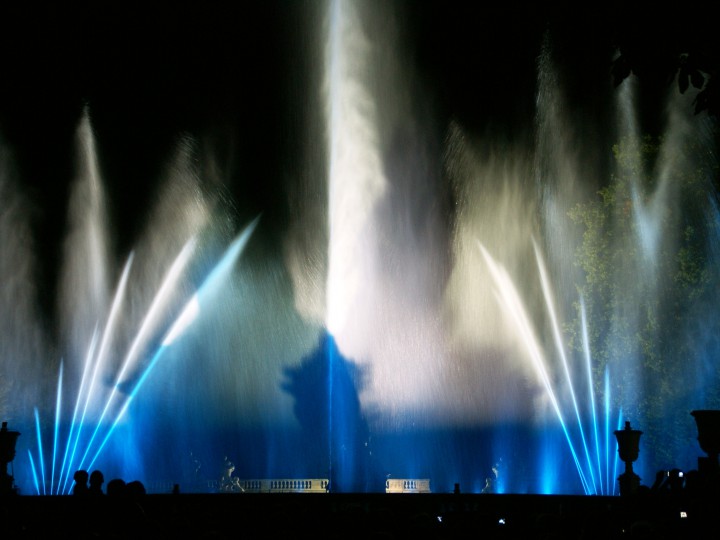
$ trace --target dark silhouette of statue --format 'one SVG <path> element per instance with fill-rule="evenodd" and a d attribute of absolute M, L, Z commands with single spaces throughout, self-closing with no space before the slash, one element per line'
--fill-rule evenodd
<path fill-rule="evenodd" d="M 233 462 L 229 460 L 227 456 L 225 456 L 219 489 L 222 492 L 243 492 L 244 490 L 241 485 L 238 477 L 232 475 L 235 470 L 235 466 Z"/>

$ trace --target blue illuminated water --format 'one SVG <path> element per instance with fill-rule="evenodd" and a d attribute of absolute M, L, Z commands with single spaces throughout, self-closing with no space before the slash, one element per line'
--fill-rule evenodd
<path fill-rule="evenodd" d="M 240 215 L 206 184 L 196 163 L 204 158 L 189 140 L 181 145 L 133 253 L 116 255 L 95 136 L 88 113 L 78 123 L 77 177 L 68 207 L 68 230 L 60 274 L 57 320 L 50 331 L 40 323 L 31 271 L 35 248 L 15 239 L 28 225 L 20 184 L 0 176 L 1 277 L 9 292 L 3 299 L 3 367 L 14 385 L 2 388 L 0 410 L 22 434 L 13 473 L 23 494 L 66 493 L 75 468 L 102 469 L 106 478 L 142 479 L 149 491 L 214 491 L 227 457 L 239 479 L 326 478 L 335 492 L 382 491 L 388 478 L 430 479 L 433 492 L 450 492 L 457 483 L 463 492 L 617 494 L 618 465 L 613 431 L 627 420 L 644 432 L 636 472 L 649 484 L 658 468 L 693 468 L 698 455 L 690 409 L 718 408 L 717 298 L 690 294 L 715 289 L 719 220 L 711 173 L 701 172 L 686 191 L 676 171 L 712 171 L 716 165 L 703 118 L 692 117 L 687 96 L 667 100 L 668 120 L 656 164 L 629 180 L 629 197 L 608 203 L 609 258 L 597 263 L 612 291 L 613 310 L 600 309 L 611 293 L 591 284 L 590 271 L 577 263 L 586 230 L 568 215 L 580 205 L 600 201 L 599 189 L 628 172 L 612 156 L 612 143 L 640 135 L 635 120 L 639 99 L 630 79 L 617 90 L 606 119 L 614 131 L 610 140 L 596 136 L 597 128 L 572 115 L 554 66 L 552 46 L 538 52 L 537 108 L 532 141 L 512 142 L 478 134 L 452 118 L 439 132 L 423 114 L 432 102 L 402 44 L 402 21 L 393 10 L 365 9 L 366 3 L 328 1 L 323 21 L 308 29 L 319 37 L 314 56 L 317 109 L 310 107 L 324 137 L 308 137 L 308 162 L 324 166 L 292 173 L 301 178 L 288 191 L 288 222 L 270 228 L 262 218 Z M 704 237 L 702 257 L 682 259 L 704 265 L 697 284 L 676 283 L 681 242 L 695 231 Z M 667 389 L 680 362 L 684 369 L 683 386 Z M 663 351 L 683 352 L 683 357 L 665 358 Z M 686 297 L 668 292 L 687 285 Z M 662 316 L 647 320 L 648 305 Z M 666 400 L 646 407 L 656 393 Z"/>

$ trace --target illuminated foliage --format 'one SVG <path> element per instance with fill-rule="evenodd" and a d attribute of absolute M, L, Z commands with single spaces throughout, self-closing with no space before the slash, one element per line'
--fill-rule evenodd
<path fill-rule="evenodd" d="M 607 365 L 611 373 L 613 399 L 629 419 L 643 424 L 648 444 L 663 459 L 671 460 L 676 449 L 662 442 L 667 429 L 679 434 L 695 428 L 688 413 L 695 408 L 717 408 L 720 404 L 720 394 L 705 395 L 702 388 L 718 388 L 707 377 L 718 378 L 714 366 L 718 345 L 713 335 L 717 335 L 718 271 L 714 252 L 718 233 L 717 199 L 713 184 L 718 169 L 702 158 L 700 147 L 688 142 L 680 147 L 673 147 L 663 138 L 646 137 L 622 139 L 613 149 L 617 171 L 592 200 L 576 205 L 568 215 L 583 231 L 582 241 L 576 251 L 575 261 L 586 278 L 579 288 L 586 305 L 590 346 L 595 363 L 596 380 L 601 382 Z M 571 344 L 579 350 L 581 346 L 580 312 L 570 328 Z"/>

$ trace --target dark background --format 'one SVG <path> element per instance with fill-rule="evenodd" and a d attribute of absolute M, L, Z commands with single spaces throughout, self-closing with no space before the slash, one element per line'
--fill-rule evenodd
<path fill-rule="evenodd" d="M 0 139 L 12 157 L 13 174 L 36 210 L 32 218 L 37 245 L 52 267 L 59 255 L 67 205 L 68 187 L 74 173 L 74 131 L 84 107 L 88 107 L 96 136 L 101 169 L 108 191 L 118 253 L 127 253 L 142 231 L 144 214 L 154 197 L 157 180 L 181 136 L 189 135 L 212 147 L 223 169 L 228 195 L 242 221 L 264 213 L 264 227 L 284 228 L 287 199 L 284 178 L 303 167 L 303 140 L 310 136 L 302 123 L 319 81 L 310 74 L 317 68 L 308 57 L 323 10 L 322 2 L 272 1 L 255 2 L 183 1 L 170 4 L 149 2 L 4 2 L 0 8 Z M 456 118 L 468 132 L 494 133 L 499 138 L 515 138 L 532 131 L 535 112 L 537 62 L 543 40 L 550 35 L 569 107 L 577 117 L 602 125 L 614 52 L 621 49 L 651 94 L 667 87 L 678 51 L 692 51 L 715 67 L 716 24 L 703 4 L 686 3 L 670 8 L 623 2 L 585 3 L 529 2 L 445 2 L 427 1 L 393 3 L 403 38 L 425 91 L 430 95 L 439 127 Z M 658 102 L 648 96 L 644 101 L 646 129 L 656 130 L 661 122 Z M 38 281 L 53 282 L 52 274 Z"/>

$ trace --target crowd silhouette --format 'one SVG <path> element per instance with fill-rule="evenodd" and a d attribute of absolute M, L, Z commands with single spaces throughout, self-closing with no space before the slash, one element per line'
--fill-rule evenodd
<path fill-rule="evenodd" d="M 145 495 L 146 491 L 144 484 L 138 480 L 127 482 L 121 478 L 113 478 L 108 482 L 104 492 L 103 488 L 105 481 L 103 473 L 99 470 L 95 470 L 90 474 L 85 470 L 80 469 L 75 472 L 73 476 L 74 483 L 72 489 L 73 496 L 102 496 L 106 495 L 111 497 L 126 496 L 135 497 Z"/>

